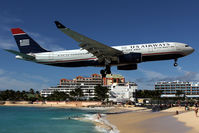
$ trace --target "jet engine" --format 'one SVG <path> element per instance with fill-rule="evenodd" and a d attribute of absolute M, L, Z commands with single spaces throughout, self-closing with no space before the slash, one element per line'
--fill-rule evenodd
<path fill-rule="evenodd" d="M 131 65 L 127 65 L 117 66 L 118 71 L 119 70 L 136 70 L 137 68 L 137 64 L 129 64 Z"/>
<path fill-rule="evenodd" d="M 140 53 L 131 53 L 127 54 L 124 54 L 118 57 L 118 63 L 121 64 L 127 64 L 140 63 L 142 60 L 142 54 Z"/>

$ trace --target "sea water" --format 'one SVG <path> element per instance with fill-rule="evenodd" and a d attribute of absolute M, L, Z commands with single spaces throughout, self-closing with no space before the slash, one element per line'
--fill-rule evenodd
<path fill-rule="evenodd" d="M 98 130 L 97 130 L 96 126 L 91 122 L 87 121 L 83 121 L 72 119 L 75 118 L 79 118 L 96 113 L 95 111 L 86 110 L 74 109 L 49 108 L 29 107 L 12 107 L 0 106 L 0 133 L 98 133 L 103 132 Z"/>

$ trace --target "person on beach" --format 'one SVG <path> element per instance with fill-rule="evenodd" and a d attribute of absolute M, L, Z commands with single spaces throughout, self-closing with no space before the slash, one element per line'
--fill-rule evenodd
<path fill-rule="evenodd" d="M 180 114 L 179 113 L 177 109 L 176 111 L 176 115 Z"/>
<path fill-rule="evenodd" d="M 100 112 L 99 114 L 98 112 L 97 119 L 100 119 L 101 117 Z"/>
<path fill-rule="evenodd" d="M 197 115 L 198 111 L 198 107 L 195 107 L 195 111 L 194 109 L 196 116 L 197 118 L 198 116 Z"/>

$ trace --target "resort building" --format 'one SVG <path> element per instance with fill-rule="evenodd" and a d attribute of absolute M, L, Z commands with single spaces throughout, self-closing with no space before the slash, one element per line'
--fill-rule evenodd
<path fill-rule="evenodd" d="M 115 83 L 110 86 L 109 100 L 111 101 L 118 102 L 123 102 L 123 103 L 127 101 L 135 101 L 135 97 L 134 96 L 135 92 L 138 87 L 136 83 L 132 82 L 129 82 L 125 83 Z"/>
<path fill-rule="evenodd" d="M 86 77 L 78 76 L 74 79 L 71 80 L 67 79 L 64 78 L 60 80 L 59 84 L 55 87 L 51 87 L 46 89 L 41 90 L 40 93 L 42 96 L 46 97 L 54 93 L 54 91 L 64 92 L 68 94 L 72 91 L 76 89 L 77 88 L 81 88 L 83 92 L 84 96 L 84 99 L 89 99 L 94 97 L 94 92 L 95 86 L 99 85 L 103 85 L 108 87 L 110 89 L 113 84 L 118 84 L 121 92 L 122 88 L 122 83 L 124 84 L 125 82 L 125 78 L 122 76 L 118 74 L 109 74 L 104 78 L 102 79 L 101 75 L 97 74 L 92 74 L 91 77 Z M 128 90 L 128 85 L 124 85 L 123 86 L 124 91 Z M 115 85 L 115 89 L 117 92 L 117 85 Z M 120 97 L 125 97 L 123 96 L 117 95 Z M 124 95 L 126 95 L 125 98 L 127 97 L 127 93 Z M 117 93 L 119 93 L 118 91 Z"/>
<path fill-rule="evenodd" d="M 162 97 L 176 97 L 176 93 L 179 92 L 183 93 L 180 95 L 184 95 L 184 93 L 186 97 L 194 98 L 195 97 L 199 97 L 199 82 L 197 83 L 192 82 L 188 82 L 176 81 L 170 82 L 160 81 L 162 82 L 157 82 L 155 85 L 155 90 L 161 90 L 162 92 Z"/>
<path fill-rule="evenodd" d="M 40 93 L 42 96 L 47 97 L 49 95 L 53 94 L 54 91 L 64 92 L 68 94 L 72 91 L 76 89 L 77 88 L 81 88 L 83 92 L 84 96 L 86 99 L 93 98 L 94 96 L 94 87 L 98 85 L 101 85 L 102 83 L 102 79 L 101 75 L 97 74 L 92 74 L 91 77 L 86 77 L 78 76 L 74 79 L 72 80 L 64 79 L 66 78 L 61 79 L 59 84 L 55 87 L 49 87 L 51 88 L 41 90 Z"/>

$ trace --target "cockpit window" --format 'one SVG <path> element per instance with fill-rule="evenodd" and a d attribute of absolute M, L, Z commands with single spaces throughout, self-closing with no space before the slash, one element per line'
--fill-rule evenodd
<path fill-rule="evenodd" d="M 185 45 L 185 47 L 189 47 L 189 45 Z"/>

